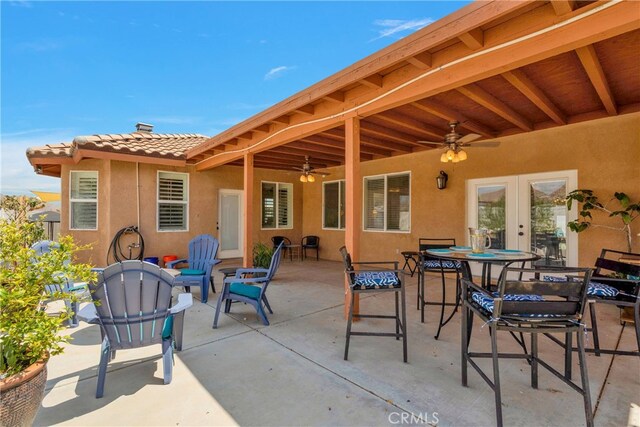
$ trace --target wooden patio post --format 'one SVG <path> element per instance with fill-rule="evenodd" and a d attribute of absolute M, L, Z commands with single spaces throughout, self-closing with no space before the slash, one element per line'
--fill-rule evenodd
<path fill-rule="evenodd" d="M 254 157 L 253 153 L 246 152 L 244 155 L 244 190 L 243 194 L 244 216 L 244 222 L 243 226 L 244 230 L 244 242 L 243 265 L 245 267 L 252 267 L 253 263 L 252 255 L 253 245 L 253 205 L 254 183 Z"/>
<path fill-rule="evenodd" d="M 353 260 L 358 260 L 360 255 L 360 239 L 362 215 L 362 185 L 360 169 L 360 119 L 357 117 L 351 117 L 346 119 L 345 124 L 345 186 L 346 190 L 345 199 L 345 245 L 351 255 Z M 345 319 L 348 315 L 351 295 L 348 291 L 348 283 L 345 277 L 345 305 L 344 307 Z M 359 314 L 359 297 L 355 294 L 354 307 L 354 314 Z"/>

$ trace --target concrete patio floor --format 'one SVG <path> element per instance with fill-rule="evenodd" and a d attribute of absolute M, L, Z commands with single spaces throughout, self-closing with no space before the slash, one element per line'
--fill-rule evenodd
<path fill-rule="evenodd" d="M 439 340 L 434 340 L 439 308 L 428 307 L 426 323 L 421 324 L 415 301 L 417 275 L 408 279 L 407 300 L 409 363 L 402 363 L 402 343 L 391 338 L 352 337 L 349 361 L 344 361 L 343 274 L 341 263 L 309 260 L 302 262 L 284 262 L 267 292 L 274 311 L 267 328 L 260 323 L 250 305 L 234 304 L 231 315 L 221 314 L 218 329 L 211 329 L 217 295 L 211 293 L 207 305 L 196 299 L 186 315 L 183 352 L 176 353 L 172 384 L 163 386 L 159 346 L 119 352 L 110 364 L 103 399 L 94 398 L 101 341 L 98 327 L 83 323 L 77 328 L 65 331 L 74 337 L 63 355 L 53 357 L 49 363 L 46 394 L 35 424 L 102 425 L 400 425 L 403 413 L 414 414 L 412 424 L 436 424 L 446 426 L 495 426 L 494 393 L 473 370 L 469 371 L 469 388 L 460 386 L 460 314 L 444 328 Z M 500 360 L 505 425 L 585 425 L 581 396 L 542 368 L 538 391 L 529 387 L 529 365 L 521 360 Z M 627 426 L 631 404 L 640 404 L 640 357 L 588 355 L 587 361 L 596 426 Z M 602 346 L 633 349 L 636 341 L 631 327 L 621 328 L 616 307 L 598 305 Z M 393 304 L 390 292 L 361 299 L 361 313 L 392 312 Z M 560 347 L 541 337 L 540 355 L 561 370 L 563 357 Z M 476 323 L 471 344 L 473 350 L 489 349 L 488 330 Z M 393 322 L 386 320 L 364 320 L 356 323 L 354 329 L 393 330 Z M 439 279 L 432 275 L 427 282 L 429 296 L 439 298 Z M 498 338 L 501 349 L 516 351 L 516 343 L 506 333 Z M 579 379 L 577 357 L 574 357 L 574 380 Z M 221 288 L 221 275 L 216 273 L 216 287 Z M 482 363 L 483 368 L 490 370 L 490 363 Z M 227 260 L 222 266 L 234 265 Z"/>

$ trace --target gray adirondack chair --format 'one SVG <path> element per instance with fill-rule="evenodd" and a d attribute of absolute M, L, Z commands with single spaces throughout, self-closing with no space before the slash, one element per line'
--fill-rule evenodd
<path fill-rule="evenodd" d="M 208 300 L 208 286 L 211 282 L 211 287 L 214 293 L 216 292 L 212 274 L 213 267 L 222 261 L 216 258 L 219 247 L 219 241 L 211 235 L 203 234 L 196 237 L 190 241 L 188 246 L 189 252 L 188 258 L 184 259 L 180 259 L 167 263 L 167 268 L 172 268 L 181 263 L 188 263 L 188 268 L 180 269 L 181 275 L 175 278 L 175 285 L 179 285 L 184 286 L 188 293 L 190 291 L 190 285 L 195 284 L 199 285 L 201 289 L 201 301 L 205 304 Z"/>
<path fill-rule="evenodd" d="M 162 344 L 164 384 L 168 384 L 172 381 L 173 351 L 174 342 L 177 351 L 182 350 L 182 338 L 184 318 L 184 310 L 192 305 L 192 295 L 187 293 L 179 294 L 177 304 L 171 307 L 174 277 L 156 265 L 142 261 L 132 260 L 111 265 L 98 274 L 98 282 L 89 284 L 93 301 L 100 303 L 85 306 L 79 313 L 80 318 L 90 323 L 100 325 L 103 339 L 101 350 L 96 398 L 103 396 L 108 362 L 114 357 L 116 350 L 137 348 L 157 344 Z"/>
<path fill-rule="evenodd" d="M 232 301 L 240 301 L 251 305 L 256 309 L 257 313 L 264 325 L 270 325 L 263 307 L 263 304 L 272 315 L 273 312 L 266 296 L 266 291 L 269 284 L 273 278 L 280 264 L 284 242 L 281 242 L 274 252 L 271 260 L 269 269 L 259 268 L 247 268 L 237 269 L 235 277 L 229 277 L 224 280 L 223 289 L 217 301 L 216 312 L 214 317 L 213 328 L 217 328 L 218 318 L 223 302 L 225 302 L 225 313 L 229 313 Z M 252 277 L 244 277 L 247 275 L 252 275 Z M 261 277 L 255 276 L 265 274 Z"/>
<path fill-rule="evenodd" d="M 54 283 L 45 285 L 45 292 L 49 295 L 49 300 L 53 299 L 56 293 L 60 292 L 71 293 L 75 293 L 77 297 L 81 297 L 83 294 L 87 294 L 88 290 L 86 283 L 74 283 L 73 278 L 60 276 L 60 283 Z M 40 257 L 41 256 L 59 248 L 59 243 L 47 240 L 43 240 L 35 243 L 31 248 L 35 251 L 36 256 Z M 78 327 L 78 322 L 77 314 L 78 310 L 78 301 L 72 301 L 68 299 L 64 300 L 66 306 L 71 310 L 71 316 L 68 320 L 69 327 Z M 71 262 L 68 259 L 66 263 Z"/>

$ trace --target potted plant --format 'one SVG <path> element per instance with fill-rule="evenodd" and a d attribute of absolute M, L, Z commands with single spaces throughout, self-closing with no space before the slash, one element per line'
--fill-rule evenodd
<path fill-rule="evenodd" d="M 253 264 L 255 268 L 261 268 L 268 269 L 270 266 L 272 255 L 273 257 L 274 249 L 268 246 L 263 243 L 259 243 L 254 246 L 253 251 Z"/>
<path fill-rule="evenodd" d="M 574 201 L 579 203 L 579 218 L 573 221 L 568 222 L 568 227 L 573 231 L 579 233 L 584 231 L 591 227 L 601 227 L 623 232 L 626 238 L 628 252 L 632 252 L 632 236 L 631 223 L 640 216 L 640 203 L 632 203 L 628 195 L 621 192 L 615 192 L 613 197 L 607 203 L 602 204 L 592 190 L 584 189 L 578 189 L 569 193 L 566 198 L 566 207 L 570 210 Z M 620 218 L 622 225 L 618 227 L 592 223 L 593 218 L 591 211 L 596 211 L 608 214 L 609 217 L 616 217 Z M 612 201 L 616 201 L 619 205 L 619 209 L 613 209 L 609 207 Z"/>
<path fill-rule="evenodd" d="M 75 300 L 76 295 L 60 292 L 45 297 L 45 285 L 62 284 L 66 277 L 78 281 L 88 281 L 92 279 L 91 265 L 69 262 L 75 252 L 83 248 L 77 247 L 70 236 L 61 238 L 58 246 L 49 253 L 37 256 L 31 246 L 43 237 L 42 224 L 16 219 L 0 221 L 0 422 L 3 426 L 31 424 L 41 404 L 46 380 L 46 365 L 48 358 L 63 351 L 62 345 L 69 338 L 59 334 L 65 320 L 71 315 L 67 310 L 56 316 L 45 313 L 42 301 L 46 298 Z"/>

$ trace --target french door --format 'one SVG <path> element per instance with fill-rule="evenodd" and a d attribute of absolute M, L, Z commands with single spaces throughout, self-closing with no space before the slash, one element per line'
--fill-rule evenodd
<path fill-rule="evenodd" d="M 220 247 L 218 255 L 219 259 L 242 257 L 243 253 L 244 238 L 243 233 L 243 220 L 244 216 L 243 201 L 243 190 L 220 189 L 219 191 L 218 206 L 218 223 Z"/>
<path fill-rule="evenodd" d="M 486 228 L 492 231 L 492 249 L 517 249 L 536 253 L 542 257 L 535 264 L 554 266 L 577 266 L 578 254 L 577 233 L 568 232 L 567 222 L 576 217 L 575 204 L 571 211 L 567 210 L 564 200 L 567 194 L 577 188 L 577 170 L 553 172 L 467 180 L 467 223 L 469 227 Z"/>

